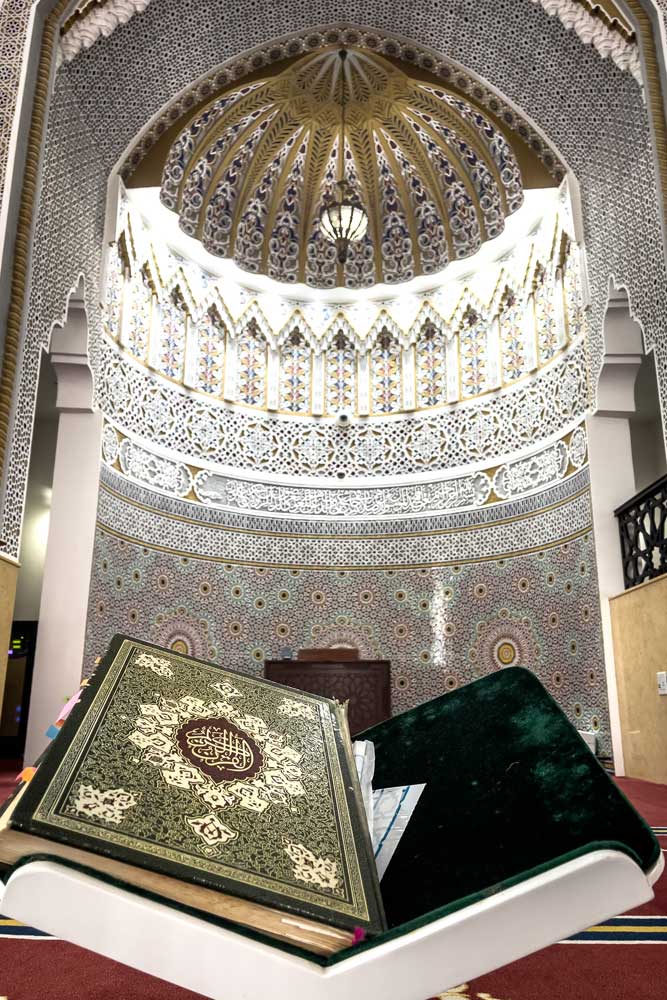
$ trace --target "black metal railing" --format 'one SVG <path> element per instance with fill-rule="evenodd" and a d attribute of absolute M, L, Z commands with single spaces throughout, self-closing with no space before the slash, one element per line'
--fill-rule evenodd
<path fill-rule="evenodd" d="M 623 565 L 625 589 L 629 588 L 667 572 L 667 475 L 648 486 L 613 512 L 618 519 Z"/>

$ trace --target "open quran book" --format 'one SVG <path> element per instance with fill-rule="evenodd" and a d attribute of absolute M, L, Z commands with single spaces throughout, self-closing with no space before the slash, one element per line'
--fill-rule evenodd
<path fill-rule="evenodd" d="M 111 876 L 136 885 L 173 898 L 182 884 L 182 902 L 192 906 L 199 886 L 204 891 L 202 909 L 218 912 L 253 928 L 295 939 L 306 948 L 320 927 L 323 953 L 351 944 L 353 931 L 380 932 L 385 926 L 378 882 L 343 708 L 335 702 L 235 672 L 118 635 L 30 782 L 14 805 L 8 829 L 0 835 L 0 860 L 11 863 L 27 853 L 63 854 L 74 863 L 97 867 Z"/>

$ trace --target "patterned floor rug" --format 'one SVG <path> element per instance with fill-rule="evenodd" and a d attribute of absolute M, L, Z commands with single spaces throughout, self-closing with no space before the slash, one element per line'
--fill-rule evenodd
<path fill-rule="evenodd" d="M 478 979 L 440 994 L 440 1000 L 636 1000 L 665 1000 L 667 969 L 667 928 L 667 875 L 663 875 L 656 887 L 656 899 L 638 909 Z M 0 1000 L 107 1000 L 200 1000 L 193 994 L 0 917 Z M 618 783 L 653 828 L 662 845 L 667 851 L 667 787 L 621 778 Z"/>

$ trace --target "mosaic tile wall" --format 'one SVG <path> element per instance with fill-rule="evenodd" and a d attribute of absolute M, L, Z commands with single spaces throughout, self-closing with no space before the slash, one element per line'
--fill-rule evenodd
<path fill-rule="evenodd" d="M 261 673 L 263 659 L 279 656 L 282 650 L 344 642 L 356 644 L 366 656 L 388 657 L 392 663 L 392 709 L 399 712 L 504 666 L 519 665 L 533 669 L 579 728 L 599 730 L 601 751 L 610 750 L 593 544 L 590 534 L 550 550 L 501 561 L 447 568 L 331 572 L 327 571 L 249 567 L 174 556 L 116 538 L 99 529 L 91 594 L 86 673 L 117 630 L 177 648 L 242 671 Z"/>
<path fill-rule="evenodd" d="M 112 518 L 101 504 L 90 597 L 85 672 L 89 672 L 115 632 L 134 635 L 245 671 L 260 673 L 264 659 L 304 647 L 352 642 L 367 656 L 391 659 L 393 711 L 401 711 L 504 666 L 519 665 L 533 669 L 579 728 L 598 731 L 602 753 L 610 750 L 593 535 L 583 527 L 575 538 L 528 554 L 442 566 L 340 569 L 224 563 L 219 556 L 194 556 L 196 541 L 183 531 L 190 552 L 181 555 L 115 535 L 105 525 L 122 530 L 125 515 L 129 527 L 136 522 L 136 509 L 128 506 L 124 516 L 121 498 L 115 497 Z M 243 551 L 243 534 L 232 536 L 210 525 L 207 532 L 216 537 L 219 550 Z M 311 554 L 320 544 L 319 539 L 302 540 L 296 551 Z M 396 557 L 396 544 L 384 543 L 388 555 Z M 336 544 L 343 550 L 347 544 L 343 538 Z M 466 539 L 464 529 L 454 538 Z"/>

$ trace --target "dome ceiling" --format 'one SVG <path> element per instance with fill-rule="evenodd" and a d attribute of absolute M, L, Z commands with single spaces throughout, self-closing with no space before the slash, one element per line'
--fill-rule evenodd
<path fill-rule="evenodd" d="M 474 103 L 434 82 L 413 78 L 379 54 L 350 47 L 346 62 L 347 124 L 344 150 L 341 143 L 341 63 L 337 47 L 306 54 L 277 75 L 239 84 L 201 109 L 171 144 L 162 173 L 161 202 L 178 214 L 180 227 L 214 255 L 231 258 L 244 269 L 290 283 L 302 282 L 313 287 L 366 287 L 379 282 L 393 283 L 442 270 L 449 261 L 472 255 L 484 241 L 501 234 L 506 220 L 523 202 L 522 178 L 516 155 L 505 136 Z M 346 265 L 337 264 L 335 247 L 320 234 L 319 216 L 324 200 L 331 196 L 344 154 L 346 177 L 352 181 L 369 214 L 369 228 L 364 240 L 354 244 Z"/>

